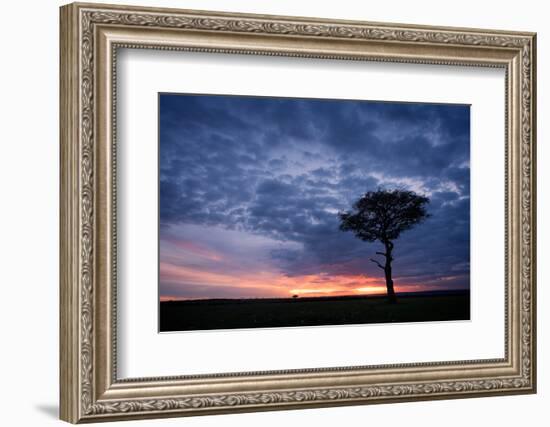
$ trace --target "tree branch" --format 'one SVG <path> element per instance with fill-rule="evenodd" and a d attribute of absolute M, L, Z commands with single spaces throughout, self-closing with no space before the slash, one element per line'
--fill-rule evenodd
<path fill-rule="evenodd" d="M 377 254 L 382 255 L 386 257 L 387 257 L 387 254 L 384 252 L 374 252 Z"/>
<path fill-rule="evenodd" d="M 376 264 L 377 264 L 378 267 L 385 270 L 385 268 L 376 260 L 371 258 L 370 261 L 371 261 Z"/>

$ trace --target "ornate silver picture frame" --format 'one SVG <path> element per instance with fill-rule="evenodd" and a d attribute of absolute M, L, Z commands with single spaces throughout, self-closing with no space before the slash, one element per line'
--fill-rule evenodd
<path fill-rule="evenodd" d="M 315 407 L 531 393 L 536 392 L 536 235 L 535 106 L 536 36 L 532 33 L 361 22 L 76 3 L 61 7 L 60 120 L 61 153 L 60 320 L 60 418 L 72 423 Z M 122 49 L 144 49 L 343 60 L 501 68 L 506 73 L 502 96 L 505 100 L 505 177 L 505 212 L 496 213 L 505 217 L 505 258 L 504 358 L 279 370 L 121 379 L 117 374 L 117 232 L 116 70 L 117 52 Z"/>

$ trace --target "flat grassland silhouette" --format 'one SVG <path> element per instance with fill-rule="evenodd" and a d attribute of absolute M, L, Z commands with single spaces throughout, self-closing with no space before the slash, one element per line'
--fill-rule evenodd
<path fill-rule="evenodd" d="M 398 303 L 389 302 L 386 295 L 280 298 L 236 299 L 215 299 L 172 301 L 164 301 L 160 303 L 160 332 L 270 327 L 305 326 L 412 322 L 466 320 L 470 320 L 470 292 L 461 290 L 407 293 L 398 293 Z"/>

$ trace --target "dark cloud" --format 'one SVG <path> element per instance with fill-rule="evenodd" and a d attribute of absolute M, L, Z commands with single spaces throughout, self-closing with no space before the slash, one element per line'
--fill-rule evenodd
<path fill-rule="evenodd" d="M 469 165 L 470 147 L 469 143 L 470 113 L 468 106 L 329 100 L 302 100 L 271 98 L 164 94 L 160 96 L 160 219 L 163 226 L 179 223 L 220 226 L 227 229 L 242 230 L 281 241 L 298 243 L 300 248 L 273 250 L 272 259 L 286 275 L 329 273 L 338 274 L 364 273 L 379 274 L 375 265 L 367 261 L 377 246 L 359 241 L 350 234 L 339 232 L 337 212 L 346 209 L 364 192 L 378 188 L 407 188 L 430 196 L 431 219 L 402 235 L 396 245 L 395 275 L 430 282 L 445 277 L 456 286 L 466 286 L 469 280 L 470 172 Z"/>

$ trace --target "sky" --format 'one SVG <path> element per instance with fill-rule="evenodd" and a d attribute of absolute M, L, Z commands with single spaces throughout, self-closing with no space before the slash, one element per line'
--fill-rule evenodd
<path fill-rule="evenodd" d="M 428 209 L 430 218 L 403 234 L 395 241 L 393 275 L 397 292 L 457 289 L 470 289 L 470 108 L 466 105 L 178 94 L 159 94 L 160 227 L 159 294 L 161 299 L 248 298 L 379 294 L 385 292 L 384 272 L 368 260 L 384 247 L 378 242 L 370 243 L 359 240 L 352 233 L 340 231 L 338 213 L 350 209 L 353 202 L 366 192 L 379 189 L 409 189 L 430 198 Z"/>

